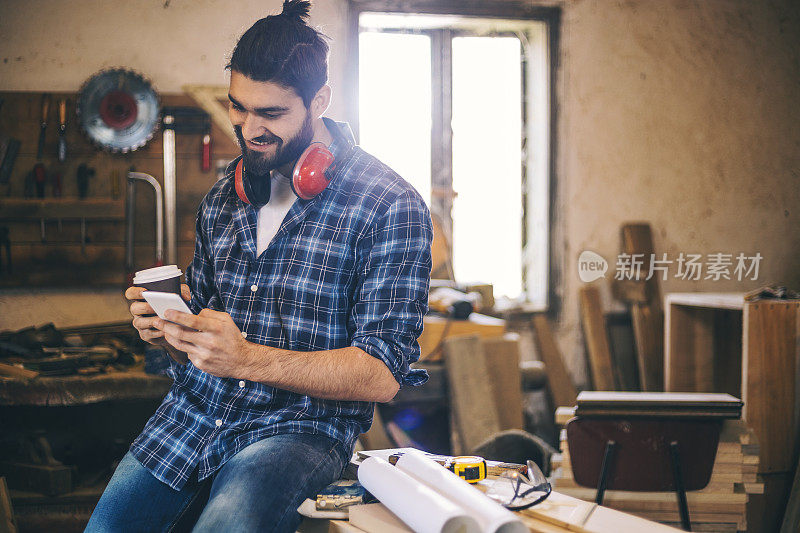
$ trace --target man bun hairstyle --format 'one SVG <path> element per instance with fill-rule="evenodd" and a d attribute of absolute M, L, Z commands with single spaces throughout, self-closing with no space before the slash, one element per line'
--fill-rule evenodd
<path fill-rule="evenodd" d="M 314 96 L 327 81 L 327 60 L 329 48 L 324 35 L 307 24 L 311 3 L 307 0 L 285 0 L 281 14 L 268 16 L 257 21 L 241 36 L 234 49 L 229 63 L 226 68 L 238 72 L 255 81 L 270 81 L 292 89 L 302 98 L 304 105 L 308 107 Z"/>

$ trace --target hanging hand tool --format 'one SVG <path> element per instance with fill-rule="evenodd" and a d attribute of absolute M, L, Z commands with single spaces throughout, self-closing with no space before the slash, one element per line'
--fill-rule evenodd
<path fill-rule="evenodd" d="M 138 172 L 130 171 L 127 176 L 129 197 L 133 197 L 134 189 L 131 184 L 138 180 L 149 183 L 154 188 L 155 200 L 156 229 L 155 244 L 155 266 L 163 265 L 164 247 L 163 193 L 160 183 L 153 177 L 147 174 Z M 130 218 L 129 219 L 129 229 L 128 236 L 129 248 L 131 252 L 130 264 L 133 265 L 133 241 L 134 207 L 129 207 Z M 132 201 L 128 206 L 136 206 Z"/>
<path fill-rule="evenodd" d="M 89 179 L 95 175 L 95 170 L 84 163 L 81 163 L 77 170 L 77 181 L 79 198 L 84 199 L 87 197 L 89 183 Z M 85 255 L 86 233 L 86 223 L 85 218 L 81 218 L 81 235 L 80 239 L 81 249 L 81 253 Z"/>
<path fill-rule="evenodd" d="M 33 169 L 34 173 L 36 192 L 36 196 L 39 198 L 44 198 L 45 196 L 46 173 L 44 165 L 41 163 L 36 163 Z"/>
<path fill-rule="evenodd" d="M 18 139 L 8 138 L 4 144 L 4 148 L 0 152 L 0 184 L 4 185 L 8 184 L 13 170 L 19 150 L 21 142 Z"/>
<path fill-rule="evenodd" d="M 35 195 L 35 175 L 32 169 L 26 175 L 24 182 L 24 198 L 33 198 Z"/>
<path fill-rule="evenodd" d="M 46 130 L 50 103 L 50 95 L 46 93 L 41 96 L 41 116 L 40 131 L 37 152 L 37 160 L 41 159 L 44 152 Z"/>
<path fill-rule="evenodd" d="M 54 197 L 62 197 L 62 172 L 56 171 L 51 174 L 52 182 L 52 193 Z"/>
<path fill-rule="evenodd" d="M 46 175 L 45 166 L 41 163 L 35 163 L 33 170 L 33 183 L 35 184 L 36 194 L 37 198 L 44 198 L 45 194 Z M 46 243 L 45 222 L 45 217 L 40 218 L 41 242 Z"/>
<path fill-rule="evenodd" d="M 84 256 L 86 252 L 85 250 L 86 236 L 86 222 L 85 218 L 81 218 L 81 238 L 80 236 L 81 242 L 81 252 Z"/>
<path fill-rule="evenodd" d="M 211 167 L 211 138 L 210 133 L 203 134 L 202 143 L 202 157 L 201 168 L 203 172 L 208 172 Z"/>
<path fill-rule="evenodd" d="M 59 102 L 59 126 L 58 149 L 58 159 L 60 162 L 64 162 L 66 158 L 67 147 L 66 144 L 66 99 L 61 99 Z"/>
<path fill-rule="evenodd" d="M 79 198 L 84 199 L 86 198 L 88 193 L 89 179 L 94 176 L 95 170 L 84 163 L 81 163 L 77 170 L 77 178 L 78 194 Z"/>
<path fill-rule="evenodd" d="M 201 168 L 203 172 L 208 172 L 211 168 L 211 120 L 210 116 L 206 114 L 203 121 L 203 125 L 204 133 L 202 139 L 202 153 Z"/>
<path fill-rule="evenodd" d="M 112 170 L 109 175 L 110 181 L 110 185 L 111 195 L 113 199 L 118 199 L 120 194 L 120 174 L 118 170 Z"/>
<path fill-rule="evenodd" d="M 173 106 L 163 108 L 162 118 L 163 136 L 164 180 L 165 227 L 166 239 L 166 264 L 174 264 L 177 260 L 176 188 L 176 133 L 200 134 L 204 136 L 210 132 L 210 119 L 208 114 L 201 110 L 193 107 Z M 208 151 L 208 165 L 210 170 L 210 134 L 207 147 L 205 145 L 205 137 L 202 155 Z M 206 162 L 201 160 L 201 166 Z"/>
<path fill-rule="evenodd" d="M 58 198 L 62 196 L 62 189 L 63 177 L 61 171 L 54 171 L 49 176 L 51 180 L 52 190 L 52 194 L 54 198 Z M 59 234 L 62 233 L 62 220 L 59 216 L 57 219 L 57 225 Z"/>
<path fill-rule="evenodd" d="M 20 147 L 20 141 L 16 139 L 0 134 L 0 185 L 8 185 Z M 0 97 L 0 111 L 5 100 Z"/>
<path fill-rule="evenodd" d="M 134 256 L 135 218 L 136 206 L 135 183 L 135 179 L 128 179 L 127 182 L 125 219 L 126 219 L 126 244 L 125 267 L 127 278 L 128 286 L 133 285 L 132 281 L 135 273 Z M 135 172 L 135 167 L 131 165 L 128 176 Z"/>
<path fill-rule="evenodd" d="M 9 231 L 8 227 L 0 227 L 0 248 L 5 248 L 6 262 L 5 272 L 10 274 L 12 270 L 11 255 L 10 244 Z M 0 272 L 4 271 L 3 270 L 2 265 L 2 260 L 0 257 Z"/>

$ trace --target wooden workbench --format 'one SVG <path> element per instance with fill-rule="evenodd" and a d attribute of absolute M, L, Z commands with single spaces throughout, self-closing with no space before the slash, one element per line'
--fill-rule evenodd
<path fill-rule="evenodd" d="M 646 533 L 673 533 L 680 530 L 625 513 L 574 498 L 554 491 L 544 502 L 527 510 L 516 512 L 531 532 L 542 533 L 574 532 L 587 533 L 617 533 L 631 531 Z M 396 521 L 364 528 L 357 527 L 346 520 L 323 520 L 305 519 L 298 530 L 302 533 L 393 533 L 412 532 L 393 515 L 388 516 Z"/>
<path fill-rule="evenodd" d="M 70 376 L 37 377 L 33 379 L 25 379 L 0 376 L 0 406 L 8 407 L 17 406 L 67 406 L 84 405 L 108 401 L 131 400 L 160 400 L 170 388 L 173 380 L 164 376 L 149 374 L 139 371 L 119 371 L 89 376 L 74 375 Z"/>

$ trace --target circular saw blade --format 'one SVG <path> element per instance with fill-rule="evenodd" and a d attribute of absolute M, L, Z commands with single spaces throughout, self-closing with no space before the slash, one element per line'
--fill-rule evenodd
<path fill-rule="evenodd" d="M 104 150 L 123 153 L 136 150 L 142 147 L 151 139 L 157 128 L 159 121 L 160 108 L 158 96 L 149 82 L 141 75 L 131 70 L 118 68 L 99 72 L 90 78 L 82 87 L 78 97 L 77 106 L 78 121 L 81 128 L 93 143 Z"/>

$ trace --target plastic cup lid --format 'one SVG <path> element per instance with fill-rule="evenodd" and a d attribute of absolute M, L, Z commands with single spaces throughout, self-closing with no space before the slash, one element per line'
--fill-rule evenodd
<path fill-rule="evenodd" d="M 181 270 L 175 265 L 168 265 L 164 266 L 156 267 L 136 272 L 133 281 L 136 283 L 143 283 L 163 280 L 164 279 L 168 279 L 182 274 Z"/>

